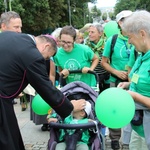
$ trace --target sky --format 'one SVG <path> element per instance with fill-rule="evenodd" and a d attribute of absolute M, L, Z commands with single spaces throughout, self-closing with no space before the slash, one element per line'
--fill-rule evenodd
<path fill-rule="evenodd" d="M 116 2 L 116 0 L 97 0 L 97 4 L 96 5 L 98 8 L 103 7 L 111 7 L 115 6 Z M 89 7 L 92 7 L 94 5 L 90 3 L 89 2 Z"/>

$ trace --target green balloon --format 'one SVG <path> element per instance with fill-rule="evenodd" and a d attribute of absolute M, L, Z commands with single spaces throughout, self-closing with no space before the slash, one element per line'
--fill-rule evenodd
<path fill-rule="evenodd" d="M 107 38 L 110 38 L 108 37 L 115 35 L 113 34 L 118 34 L 119 32 L 118 25 L 116 21 L 110 21 L 107 23 L 106 24 L 104 27 L 104 32 Z"/>
<path fill-rule="evenodd" d="M 48 110 L 52 109 L 51 108 L 41 97 L 38 93 L 33 99 L 32 101 L 32 105 L 31 105 L 34 112 L 39 115 L 44 115 L 48 114 Z"/>
<path fill-rule="evenodd" d="M 104 125 L 110 128 L 121 128 L 127 125 L 131 121 L 134 116 L 135 110 L 135 106 L 134 101 L 130 94 L 126 91 L 120 88 L 116 88 L 112 87 L 114 88 L 109 88 L 103 91 L 98 97 L 95 104 L 95 109 L 96 115 L 99 121 Z"/>

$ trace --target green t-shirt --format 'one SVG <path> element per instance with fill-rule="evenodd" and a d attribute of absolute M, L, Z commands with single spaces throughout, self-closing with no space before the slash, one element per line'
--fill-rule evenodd
<path fill-rule="evenodd" d="M 148 52 L 143 55 L 142 54 L 140 55 L 139 56 L 132 69 L 129 75 L 129 76 L 131 79 L 131 83 L 129 89 L 129 90 L 133 91 L 145 96 L 150 97 L 150 49 Z M 143 126 L 135 126 L 137 127 L 133 127 L 133 128 L 140 136 L 144 136 L 144 133 Z M 136 78 L 135 76 L 136 74 Z"/>
<path fill-rule="evenodd" d="M 132 69 L 129 75 L 129 76 L 131 79 L 130 90 L 133 91 L 134 91 L 140 94 L 145 96 L 150 97 L 150 51 L 149 51 L 142 56 L 142 55 L 139 56 Z M 136 81 L 134 78 L 135 73 L 137 76 Z"/>
<path fill-rule="evenodd" d="M 90 67 L 92 63 L 92 60 L 94 56 L 94 52 L 87 46 L 82 44 L 74 44 L 74 47 L 72 51 L 70 52 L 66 52 L 61 46 L 58 51 L 54 58 L 54 60 L 57 66 L 63 68 L 61 69 L 76 70 L 80 70 L 84 67 Z M 66 80 L 68 84 L 69 83 L 75 81 L 81 81 L 89 85 L 90 86 L 96 86 L 96 83 L 95 76 L 91 74 L 70 74 L 67 78 Z"/>
<path fill-rule="evenodd" d="M 129 62 L 128 60 L 128 65 L 131 69 L 132 68 L 137 58 L 141 53 L 140 52 L 136 53 L 138 52 L 135 53 L 135 49 L 132 49 L 130 53 Z"/>
<path fill-rule="evenodd" d="M 110 58 L 111 62 L 110 60 L 110 66 L 115 69 L 121 71 L 127 71 L 127 65 L 129 60 L 130 52 L 133 48 L 134 50 L 134 46 L 128 44 L 128 40 L 126 37 L 126 40 L 124 40 L 118 37 L 115 44 L 113 52 L 112 52 L 111 48 L 112 36 L 108 38 L 105 45 L 103 53 L 104 58 L 105 57 Z M 115 78 L 111 76 L 110 79 L 111 82 L 115 82 L 116 80 Z M 123 38 L 125 39 L 125 37 Z"/>
<path fill-rule="evenodd" d="M 68 116 L 66 119 L 65 117 L 64 123 L 67 124 L 83 124 L 88 123 L 88 119 L 86 118 L 78 120 L 77 119 L 73 119 L 72 115 Z M 81 141 L 78 141 L 81 142 L 82 141 L 83 142 L 87 144 L 88 144 L 89 140 L 90 137 L 89 132 L 90 131 L 86 130 L 82 133 Z M 65 133 L 64 130 L 61 130 L 60 136 L 59 139 L 61 142 L 64 138 Z M 74 133 L 76 131 L 74 130 L 70 129 L 72 130 L 67 130 L 67 131 L 70 135 Z"/>
<path fill-rule="evenodd" d="M 132 49 L 130 53 L 129 62 L 128 60 L 128 65 L 131 69 L 132 68 L 135 62 L 135 52 L 134 51 L 136 50 Z"/>
<path fill-rule="evenodd" d="M 74 119 L 72 115 L 69 115 L 69 116 L 65 118 L 63 123 L 66 124 L 84 124 L 88 123 L 88 118 L 78 119 Z M 89 142 L 90 135 L 88 129 L 86 130 L 82 133 L 81 141 L 78 141 L 78 143 L 83 143 L 81 142 L 88 144 Z M 64 139 L 64 137 L 66 133 L 64 130 L 65 129 L 60 129 L 59 132 L 60 132 L 59 141 L 63 141 Z M 72 129 L 68 129 L 67 132 L 70 136 L 71 135 L 76 131 Z M 54 114 L 52 114 L 50 118 L 57 118 L 55 117 L 57 116 L 55 112 Z"/>

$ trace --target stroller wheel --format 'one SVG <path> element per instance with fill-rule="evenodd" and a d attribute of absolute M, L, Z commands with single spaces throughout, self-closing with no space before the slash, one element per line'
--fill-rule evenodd
<path fill-rule="evenodd" d="M 47 124 L 43 124 L 43 126 L 41 128 L 42 131 L 48 131 L 48 125 Z"/>

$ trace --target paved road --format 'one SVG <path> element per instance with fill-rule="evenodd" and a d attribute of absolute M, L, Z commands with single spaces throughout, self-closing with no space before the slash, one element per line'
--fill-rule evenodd
<path fill-rule="evenodd" d="M 28 109 L 27 107 L 26 111 L 21 111 L 21 106 L 19 100 L 17 100 L 17 104 L 14 105 L 15 110 L 18 121 L 19 126 L 21 131 L 22 136 L 26 149 L 27 150 L 46 150 L 47 148 L 47 146 L 48 140 L 50 136 L 48 131 L 43 132 L 40 128 L 41 128 L 41 125 L 36 125 L 31 121 L 30 120 L 30 109 L 28 105 Z"/>

